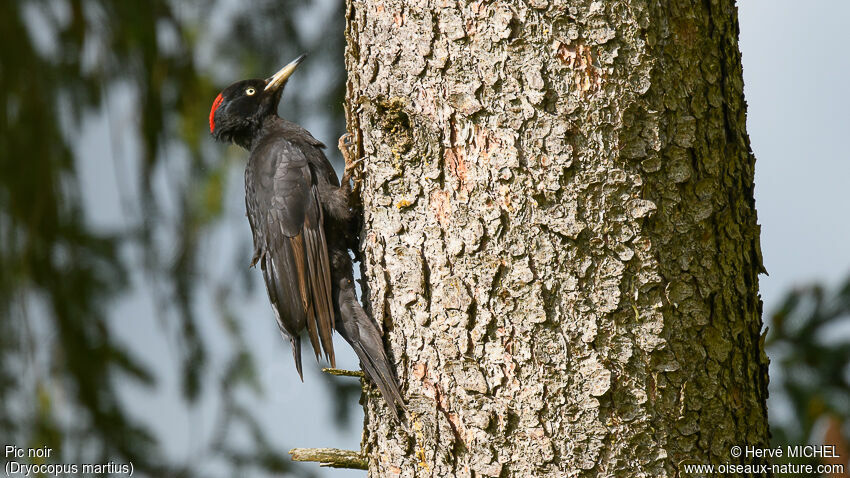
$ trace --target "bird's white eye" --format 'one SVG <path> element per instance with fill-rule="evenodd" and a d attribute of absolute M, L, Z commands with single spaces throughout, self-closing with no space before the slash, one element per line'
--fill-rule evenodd
<path fill-rule="evenodd" d="M 250 87 L 245 90 L 245 93 L 250 96 L 255 94 L 256 90 L 252 87 Z"/>

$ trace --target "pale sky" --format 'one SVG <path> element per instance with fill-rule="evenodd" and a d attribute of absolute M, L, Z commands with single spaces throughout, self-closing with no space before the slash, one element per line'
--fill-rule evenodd
<path fill-rule="evenodd" d="M 788 288 L 814 280 L 825 280 L 833 287 L 850 272 L 850 228 L 847 188 L 850 181 L 850 157 L 845 141 L 850 133 L 850 97 L 847 87 L 850 70 L 850 36 L 846 22 L 850 15 L 850 2 L 836 1 L 799 2 L 767 0 L 748 0 L 739 3 L 740 24 L 746 99 L 748 103 L 748 129 L 756 159 L 756 205 L 762 230 L 762 246 L 765 264 L 770 276 L 761 278 L 760 285 L 767 313 Z"/>

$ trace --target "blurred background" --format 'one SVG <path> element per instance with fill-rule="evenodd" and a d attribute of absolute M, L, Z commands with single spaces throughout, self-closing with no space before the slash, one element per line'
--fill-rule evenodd
<path fill-rule="evenodd" d="M 311 55 L 287 86 L 280 114 L 297 121 L 330 146 L 342 132 L 344 14 L 341 0 L 211 1 L 6 0 L 0 3 L 0 259 L 0 444 L 53 447 L 57 461 L 71 463 L 133 462 L 138 476 L 366 476 L 360 472 L 291 465 L 285 452 L 294 446 L 359 448 L 362 414 L 357 380 L 325 376 L 312 364 L 305 364 L 305 384 L 298 380 L 288 346 L 279 336 L 258 272 L 247 269 L 251 254 L 250 230 L 244 217 L 243 174 L 245 152 L 211 142 L 206 122 L 213 97 L 227 84 L 243 77 L 265 77 L 304 51 Z M 850 129 L 848 32 L 843 22 L 850 16 L 850 3 L 749 0 L 739 6 L 749 132 L 757 159 L 756 195 L 767 276 L 761 278 L 771 360 L 770 419 L 776 444 L 846 443 L 850 432 L 850 230 L 845 186 L 850 172 L 844 140 Z M 338 361 L 343 369 L 359 366 L 348 346 L 338 344 Z M 339 169 L 338 151 L 332 146 L 327 152 Z"/>

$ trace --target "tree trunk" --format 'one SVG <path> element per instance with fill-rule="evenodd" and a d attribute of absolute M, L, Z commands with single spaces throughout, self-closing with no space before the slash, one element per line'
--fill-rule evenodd
<path fill-rule="evenodd" d="M 527 2 L 347 1 L 348 122 L 364 161 L 364 289 L 395 364 L 409 407 L 410 435 L 394 425 L 380 399 L 368 399 L 364 444 L 371 476 L 439 477 L 450 476 L 676 476 L 686 463 L 755 463 L 756 459 L 729 455 L 732 445 L 767 446 L 767 359 L 762 350 L 758 275 L 762 269 L 753 192 L 754 159 L 746 132 L 736 9 L 732 0 L 689 2 L 531 0 Z"/>

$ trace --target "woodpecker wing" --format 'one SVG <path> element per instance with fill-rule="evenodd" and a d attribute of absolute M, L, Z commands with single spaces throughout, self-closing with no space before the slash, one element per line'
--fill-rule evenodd
<path fill-rule="evenodd" d="M 334 317 L 331 293 L 330 270 L 324 227 L 324 220 L 315 176 L 303 154 L 296 145 L 279 137 L 259 145 L 252 151 L 246 175 L 246 201 L 255 244 L 254 263 L 260 262 L 270 299 L 280 328 L 291 340 L 297 368 L 301 376 L 300 343 L 299 334 L 306 326 L 317 360 L 322 349 L 333 367 L 335 362 L 332 340 Z"/>

